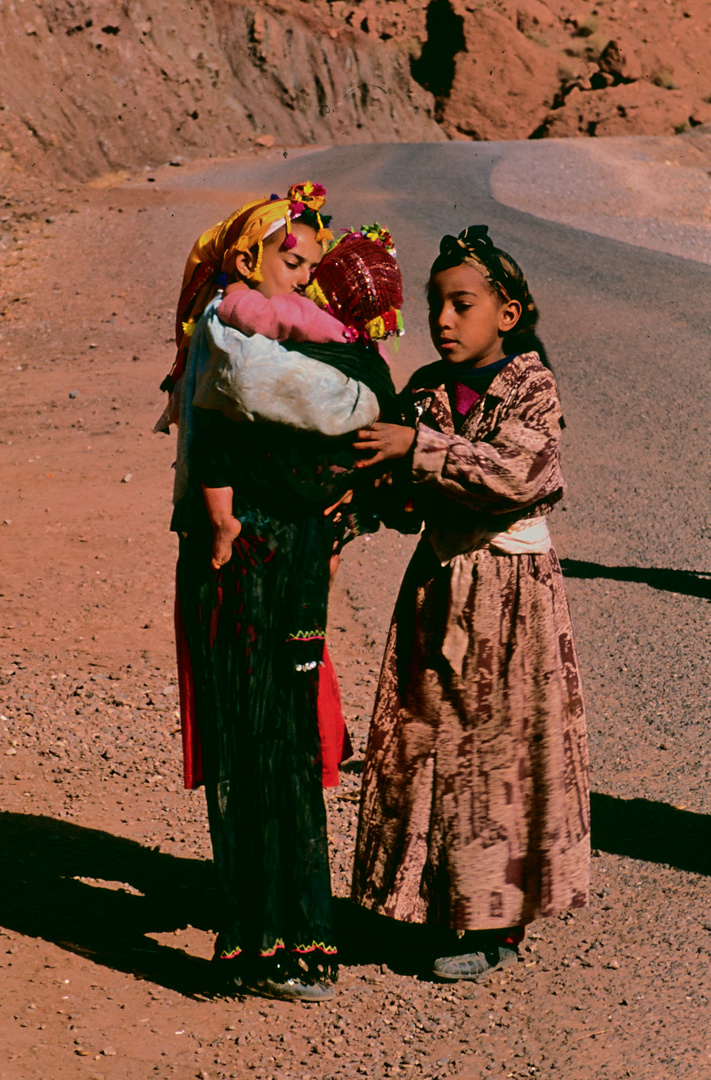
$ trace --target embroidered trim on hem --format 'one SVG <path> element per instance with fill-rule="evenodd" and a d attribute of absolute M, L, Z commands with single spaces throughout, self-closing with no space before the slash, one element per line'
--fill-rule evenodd
<path fill-rule="evenodd" d="M 329 956 L 333 956 L 337 955 L 337 946 L 329 946 L 322 942 L 313 941 L 310 945 L 295 945 L 288 951 L 298 954 L 308 954 L 316 951 L 320 951 Z M 283 939 L 277 939 L 274 945 L 271 949 L 260 951 L 257 955 L 261 958 L 269 958 L 274 956 L 277 951 L 285 950 L 286 946 Z M 224 951 L 220 953 L 220 960 L 227 960 L 234 959 L 244 953 L 242 947 L 237 947 L 231 951 Z"/>
<path fill-rule="evenodd" d="M 285 949 L 285 944 L 283 939 L 277 939 L 275 943 L 272 948 L 267 950 L 261 951 L 257 954 L 261 957 L 270 957 L 274 956 L 277 951 L 281 949 Z"/>
<path fill-rule="evenodd" d="M 319 943 L 314 941 L 308 946 L 304 945 L 294 946 L 291 951 L 300 954 L 310 953 L 316 951 L 321 951 L 327 955 L 337 955 L 337 947 L 333 946 L 328 946 L 324 943 Z"/>

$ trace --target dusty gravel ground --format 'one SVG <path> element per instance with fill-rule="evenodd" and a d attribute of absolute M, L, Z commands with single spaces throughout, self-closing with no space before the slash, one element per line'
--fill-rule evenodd
<path fill-rule="evenodd" d="M 336 1001 L 320 1007 L 221 997 L 211 963 L 212 879 L 203 795 L 182 790 L 171 618 L 175 540 L 167 531 L 173 441 L 149 433 L 162 404 L 156 386 L 170 365 L 175 284 L 193 234 L 227 209 L 224 192 L 176 190 L 168 168 L 145 177 L 65 195 L 66 205 L 25 223 L 6 242 L 0 345 L 3 378 L 0 540 L 2 544 L 1 713 L 3 886 L 0 895 L 0 1077 L 4 1080 L 143 1080 L 434 1077 L 587 1080 L 711 1078 L 711 819 L 709 815 L 708 666 L 709 560 L 707 541 L 695 534 L 687 570 L 599 565 L 592 531 L 586 549 L 563 512 L 555 525 L 568 570 L 590 708 L 595 852 L 590 910 L 533 925 L 516 965 L 481 985 L 440 986 L 426 979 L 427 935 L 358 917 L 346 903 L 362 757 L 387 621 L 412 541 L 387 532 L 348 548 L 334 595 L 330 632 L 356 753 L 328 798 L 343 965 Z M 417 360 L 403 349 L 395 368 L 400 382 Z M 586 476 L 574 434 L 569 459 Z M 388 225 L 403 227 L 390 206 Z M 615 548 L 607 562 L 626 562 Z"/>
<path fill-rule="evenodd" d="M 592 139 L 554 139 L 506 145 L 502 158 L 492 173 L 492 193 L 500 202 L 543 218 L 624 242 L 711 264 L 711 125 L 705 124 L 682 136 Z"/>

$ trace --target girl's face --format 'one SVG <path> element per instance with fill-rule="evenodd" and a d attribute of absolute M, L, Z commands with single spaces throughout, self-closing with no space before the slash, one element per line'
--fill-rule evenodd
<path fill-rule="evenodd" d="M 466 263 L 435 273 L 431 279 L 428 294 L 430 334 L 435 347 L 443 359 L 451 363 L 468 363 L 475 367 L 482 367 L 503 358 L 504 354 L 502 336 L 513 329 L 521 315 L 521 305 L 516 301 L 503 301 L 476 268 Z"/>
<path fill-rule="evenodd" d="M 283 246 L 287 229 L 283 226 L 264 241 L 263 255 L 260 270 L 263 280 L 255 285 L 256 290 L 267 298 L 302 291 L 308 283 L 312 272 L 321 259 L 323 253 L 321 245 L 316 239 L 316 232 L 311 226 L 294 222 L 291 227 L 297 245 L 285 250 Z M 247 252 L 237 258 L 236 269 L 246 278 L 245 270 L 253 270 L 256 261 L 253 252 Z"/>

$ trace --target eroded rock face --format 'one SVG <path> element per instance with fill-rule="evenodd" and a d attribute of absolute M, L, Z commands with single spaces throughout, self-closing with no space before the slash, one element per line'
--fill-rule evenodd
<path fill-rule="evenodd" d="M 228 62 L 239 99 L 248 104 L 247 118 L 253 127 L 278 134 L 279 139 L 291 142 L 432 141 L 446 137 L 435 122 L 433 97 L 411 78 L 409 56 L 403 48 L 369 41 L 343 24 L 324 33 L 324 24 L 307 10 L 297 18 L 287 18 L 258 4 L 237 5 L 227 0 L 212 0 L 222 52 Z"/>
<path fill-rule="evenodd" d="M 575 87 L 567 96 L 563 105 L 547 114 L 541 137 L 605 136 L 671 134 L 687 126 L 692 107 L 683 91 L 662 89 L 645 82 L 616 85 L 595 91 L 585 91 Z"/>
<path fill-rule="evenodd" d="M 711 24 L 708 0 L 685 0 L 685 4 L 645 4 L 632 0 L 623 6 L 580 4 L 572 7 L 561 0 L 492 0 L 484 5 L 473 0 L 430 0 L 425 6 L 425 28 L 412 17 L 407 32 L 425 41 L 420 60 L 425 58 L 431 38 L 430 13 L 438 12 L 438 21 L 459 18 L 463 42 L 449 58 L 445 48 L 453 49 L 451 33 L 440 53 L 455 70 L 446 90 L 430 85 L 437 100 L 436 117 L 451 138 L 524 138 L 551 135 L 620 133 L 630 134 L 667 133 L 704 121 L 711 101 L 711 86 L 708 75 L 708 34 Z M 391 0 L 389 10 L 409 10 L 414 6 Z M 626 84 L 645 84 L 638 93 L 622 89 Z M 411 70 L 422 81 L 417 59 Z"/>
<path fill-rule="evenodd" d="M 554 27 L 557 22 L 556 17 L 549 7 L 540 0 L 520 0 L 516 7 L 516 24 L 519 31 L 524 34 L 535 34 L 544 29 Z"/>
<path fill-rule="evenodd" d="M 8 0 L 0 6 L 0 171 L 19 167 L 23 174 L 84 179 L 110 170 L 156 164 L 175 156 L 224 155 L 244 145 L 412 140 L 525 138 L 567 134 L 660 133 L 707 120 L 711 93 L 708 71 L 709 0 L 684 0 L 684 4 L 589 5 L 583 0 L 572 8 L 563 0 L 277 0 L 83 0 Z"/>
<path fill-rule="evenodd" d="M 560 84 L 557 59 L 550 51 L 521 34 L 508 18 L 472 4 L 466 6 L 463 24 L 465 47 L 454 59 L 455 67 L 451 90 L 446 100 L 438 99 L 438 112 L 444 131 L 452 138 L 494 139 L 501 138 L 527 138 L 545 116 L 552 104 Z"/>
<path fill-rule="evenodd" d="M 239 100 L 226 94 L 226 64 L 215 45 L 216 25 L 184 0 L 145 7 L 131 2 L 120 5 L 102 0 L 27 0 L 22 4 L 4 5 L 0 12 L 0 99 L 3 105 L 2 146 L 21 167 L 40 171 L 47 165 L 79 180 L 107 170 L 164 160 L 179 150 L 215 152 L 218 136 L 217 119 L 221 117 L 223 146 L 226 152 L 240 132 L 249 130 L 246 114 Z"/>
<path fill-rule="evenodd" d="M 396 43 L 387 45 L 332 19 L 319 18 L 303 3 L 295 9 L 220 0 L 195 4 L 187 0 L 155 0 L 149 5 L 129 0 L 120 5 L 108 0 L 27 0 L 0 6 L 0 156 L 26 170 L 61 172 L 80 180 L 106 171 L 158 163 L 180 153 L 222 155 L 267 134 L 284 143 L 392 140 L 432 141 L 446 137 L 433 118 L 433 97 L 410 77 L 408 50 Z"/>
<path fill-rule="evenodd" d="M 611 76 L 615 82 L 629 82 L 636 81 L 642 78 L 643 68 L 635 49 L 634 43 L 628 38 L 624 36 L 619 36 L 615 39 L 610 40 L 601 54 L 598 63 L 600 71 Z"/>

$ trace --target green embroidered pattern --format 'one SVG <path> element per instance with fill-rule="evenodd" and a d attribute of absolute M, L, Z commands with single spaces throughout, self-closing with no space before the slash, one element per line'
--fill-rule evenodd
<path fill-rule="evenodd" d="M 325 631 L 317 627 L 310 631 L 305 631 L 301 630 L 287 635 L 286 641 L 302 641 L 325 640 L 326 635 Z"/>
<path fill-rule="evenodd" d="M 242 949 L 237 946 L 234 950 L 230 951 L 223 951 L 220 955 L 220 959 L 233 959 L 242 954 Z"/>
<path fill-rule="evenodd" d="M 313 941 L 310 946 L 302 945 L 294 946 L 292 951 L 298 953 L 308 953 L 319 950 L 328 955 L 337 955 L 337 948 L 334 946 L 329 946 L 322 942 Z"/>
<path fill-rule="evenodd" d="M 259 954 L 260 957 L 269 957 L 274 956 L 277 951 L 285 948 L 285 944 L 283 939 L 278 938 L 275 943 L 271 949 L 260 951 Z"/>
<path fill-rule="evenodd" d="M 301 954 L 307 954 L 318 950 L 329 956 L 338 954 L 336 946 L 330 946 L 323 942 L 312 941 L 311 945 L 296 945 L 292 947 L 291 952 Z M 262 950 L 258 953 L 259 957 L 264 958 L 273 957 L 277 951 L 282 950 L 286 948 L 284 940 L 279 937 L 270 949 Z M 222 951 L 220 955 L 220 959 L 234 959 L 242 954 L 243 950 L 239 947 L 229 951 Z"/>

